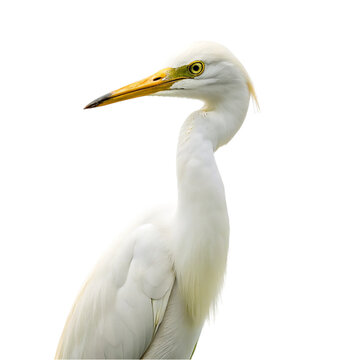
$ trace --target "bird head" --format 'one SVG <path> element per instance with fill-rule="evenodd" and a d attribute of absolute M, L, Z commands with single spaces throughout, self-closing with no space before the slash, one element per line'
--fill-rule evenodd
<path fill-rule="evenodd" d="M 180 55 L 173 60 L 169 66 L 144 79 L 118 89 L 96 99 L 87 105 L 85 109 L 92 108 L 146 95 L 151 95 L 172 96 L 193 98 L 202 100 L 209 104 L 212 104 L 234 94 L 243 94 L 247 101 L 251 95 L 257 103 L 256 96 L 253 87 L 245 69 L 232 53 L 224 47 L 218 44 L 210 42 L 200 42 L 194 44 Z"/>

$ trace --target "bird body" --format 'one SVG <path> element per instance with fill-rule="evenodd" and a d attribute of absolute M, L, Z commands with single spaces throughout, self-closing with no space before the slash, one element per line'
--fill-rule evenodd
<path fill-rule="evenodd" d="M 253 91 L 250 81 L 244 69 L 232 54 L 222 46 L 211 43 L 199 43 L 175 59 L 171 68 L 167 68 L 146 79 L 105 95 L 86 106 L 93 107 L 151 93 L 168 96 L 182 96 L 202 99 L 205 103 L 204 107 L 188 116 L 180 131 L 177 156 L 178 204 L 172 211 L 156 212 L 143 219 L 120 238 L 98 264 L 80 294 L 70 314 L 58 347 L 56 358 L 119 358 L 123 359 L 158 358 L 191 358 L 204 322 L 215 303 L 222 286 L 226 265 L 229 235 L 229 224 L 224 187 L 215 161 L 214 152 L 232 138 L 241 126 L 246 114 L 250 97 Z"/>

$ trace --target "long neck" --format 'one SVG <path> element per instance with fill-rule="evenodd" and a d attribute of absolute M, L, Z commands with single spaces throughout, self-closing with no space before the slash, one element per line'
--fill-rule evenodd
<path fill-rule="evenodd" d="M 241 125 L 243 119 L 239 119 L 239 114 L 233 115 L 234 111 L 225 107 L 218 107 L 211 110 L 205 108 L 190 115 L 183 125 L 180 133 L 177 156 L 178 198 L 178 203 L 176 219 L 175 264 L 180 289 L 187 305 L 187 309 L 190 316 L 195 322 L 200 322 L 205 319 L 214 303 L 222 285 L 225 271 L 228 248 L 229 226 L 224 187 L 214 157 L 214 151 L 233 136 Z M 240 116 L 245 117 L 246 110 Z"/>

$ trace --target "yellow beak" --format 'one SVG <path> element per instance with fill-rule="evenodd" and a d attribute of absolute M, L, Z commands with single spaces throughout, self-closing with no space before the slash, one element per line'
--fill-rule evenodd
<path fill-rule="evenodd" d="M 166 68 L 162 70 L 149 77 L 131 84 L 109 93 L 96 99 L 87 105 L 84 109 L 92 108 L 106 105 L 120 101 L 126 100 L 147 95 L 153 94 L 160 91 L 169 89 L 176 81 L 181 80 L 186 78 L 185 76 L 181 76 L 175 69 L 171 68 Z"/>

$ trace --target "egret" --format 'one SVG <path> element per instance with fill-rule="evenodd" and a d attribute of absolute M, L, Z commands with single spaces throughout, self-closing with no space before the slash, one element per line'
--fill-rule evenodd
<path fill-rule="evenodd" d="M 169 66 L 149 77 L 109 93 L 91 102 L 85 108 L 92 108 L 146 95 L 174 96 L 201 99 L 205 105 L 186 119 L 180 131 L 177 152 L 177 169 L 178 201 L 174 212 L 155 212 L 143 219 L 116 242 L 110 250 L 99 262 L 81 291 L 71 311 L 59 342 L 56 358 L 177 359 L 191 358 L 194 351 L 204 323 L 215 303 L 223 283 L 227 259 L 229 235 L 229 223 L 224 188 L 214 157 L 214 152 L 232 139 L 244 121 L 251 96 L 256 100 L 254 89 L 247 73 L 235 56 L 223 46 L 210 42 L 201 42 L 195 44 L 176 58 Z"/>

